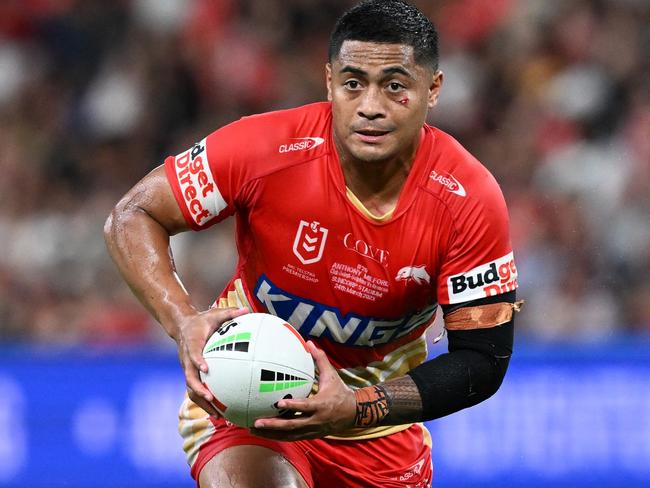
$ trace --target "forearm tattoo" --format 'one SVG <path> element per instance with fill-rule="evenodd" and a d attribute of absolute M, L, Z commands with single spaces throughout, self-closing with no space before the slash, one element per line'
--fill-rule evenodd
<path fill-rule="evenodd" d="M 382 385 L 390 401 L 391 409 L 389 413 L 385 418 L 383 424 L 386 425 L 397 425 L 406 423 L 422 421 L 423 409 L 421 396 L 417 386 L 410 376 L 406 375 L 393 380 L 390 380 Z"/>
<path fill-rule="evenodd" d="M 363 388 L 355 391 L 356 406 L 355 427 L 368 427 L 377 425 L 388 415 L 390 408 L 388 397 L 383 387 L 379 385 Z"/>
<path fill-rule="evenodd" d="M 354 391 L 357 404 L 355 422 L 355 427 L 369 427 L 379 425 L 397 425 L 412 422 L 421 421 L 423 409 L 419 390 L 410 376 L 404 376 L 388 382 Z"/>

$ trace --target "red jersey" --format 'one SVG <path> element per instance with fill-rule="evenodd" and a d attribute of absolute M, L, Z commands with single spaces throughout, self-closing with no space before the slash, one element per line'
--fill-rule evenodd
<path fill-rule="evenodd" d="M 203 230 L 231 215 L 236 215 L 239 261 L 233 277 L 217 304 L 236 305 L 280 316 L 323 349 L 346 383 L 359 388 L 402 375 L 426 359 L 425 329 L 433 321 L 437 305 L 458 303 L 511 291 L 517 287 L 517 273 L 510 244 L 507 211 L 501 191 L 491 174 L 449 135 L 425 124 L 414 162 L 393 212 L 381 217 L 371 215 L 346 187 L 332 135 L 332 115 L 330 103 L 317 103 L 297 108 L 247 117 L 215 131 L 192 148 L 165 161 L 168 179 L 188 225 L 195 230 Z"/>

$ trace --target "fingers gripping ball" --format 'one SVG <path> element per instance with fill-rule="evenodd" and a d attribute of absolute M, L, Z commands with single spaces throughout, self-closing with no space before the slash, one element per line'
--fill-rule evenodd
<path fill-rule="evenodd" d="M 201 378 L 215 398 L 214 405 L 226 419 L 239 426 L 251 427 L 257 418 L 281 415 L 276 403 L 283 398 L 304 398 L 308 396 L 314 383 L 314 362 L 298 332 L 285 321 L 273 315 L 261 313 L 243 315 L 225 323 L 209 338 L 202 353 L 209 367 L 208 373 L 201 372 Z"/>

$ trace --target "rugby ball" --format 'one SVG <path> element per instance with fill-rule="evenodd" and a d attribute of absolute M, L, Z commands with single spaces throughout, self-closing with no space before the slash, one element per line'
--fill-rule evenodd
<path fill-rule="evenodd" d="M 277 406 L 277 401 L 287 398 L 304 398 L 309 395 L 315 379 L 313 358 L 307 350 L 305 342 L 298 332 L 287 322 L 273 315 L 262 313 L 250 313 L 223 323 L 208 340 L 203 350 L 203 356 L 209 367 L 208 373 L 201 372 L 201 379 L 215 397 L 214 406 L 228 421 L 243 427 L 251 427 L 257 418 L 281 415 L 282 411 Z"/>

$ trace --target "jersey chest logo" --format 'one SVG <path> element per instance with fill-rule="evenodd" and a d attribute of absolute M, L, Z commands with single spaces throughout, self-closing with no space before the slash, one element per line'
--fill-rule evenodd
<path fill-rule="evenodd" d="M 418 327 L 427 325 L 434 319 L 437 303 L 430 304 L 420 310 L 407 312 L 403 316 L 395 318 L 379 318 L 350 313 L 344 315 L 335 307 L 329 306 L 291 294 L 272 283 L 266 276 L 261 275 L 254 289 L 254 295 L 266 308 L 268 312 L 285 320 L 297 329 L 304 338 L 312 337 L 327 338 L 337 343 L 358 346 L 372 346 L 386 343 L 404 336 Z"/>
<path fill-rule="evenodd" d="M 328 229 L 321 226 L 319 222 L 315 221 L 309 222 L 301 220 L 293 244 L 293 252 L 303 265 L 319 262 L 322 257 L 328 234 Z"/>
<path fill-rule="evenodd" d="M 426 265 L 421 265 L 417 266 L 406 266 L 400 269 L 396 275 L 395 278 L 396 281 L 403 281 L 407 282 L 412 281 L 419 285 L 421 285 L 425 283 L 430 284 L 430 276 L 426 269 Z"/>

